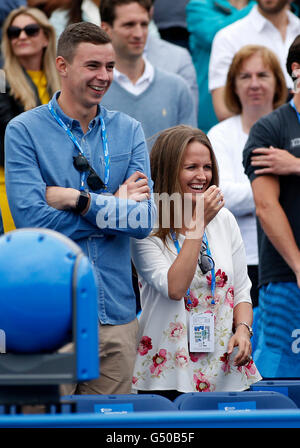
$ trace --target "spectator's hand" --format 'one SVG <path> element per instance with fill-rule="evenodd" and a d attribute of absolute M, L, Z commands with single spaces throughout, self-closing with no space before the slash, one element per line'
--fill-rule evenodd
<path fill-rule="evenodd" d="M 299 163 L 299 159 L 294 156 L 286 150 L 275 148 L 272 145 L 268 148 L 257 148 L 252 151 L 255 155 L 251 157 L 251 165 L 255 167 L 260 167 L 260 169 L 255 170 L 254 174 L 264 174 L 285 175 L 296 174 L 297 170 L 296 168 Z"/>
<path fill-rule="evenodd" d="M 225 204 L 224 198 L 222 193 L 219 187 L 212 185 L 205 191 L 204 196 L 204 220 L 205 228 L 209 223 L 217 214 L 220 210 Z"/>
<path fill-rule="evenodd" d="M 80 194 L 80 191 L 72 188 L 67 188 L 54 186 L 50 186 L 46 188 L 46 200 L 48 205 L 59 210 L 67 210 L 74 209 L 76 206 L 78 198 Z"/>
<path fill-rule="evenodd" d="M 146 175 L 142 172 L 136 171 L 123 183 L 115 194 L 115 196 L 121 199 L 125 199 L 129 200 L 130 199 L 139 202 L 144 200 L 148 200 L 150 197 L 150 189 L 148 185 L 148 179 Z"/>
<path fill-rule="evenodd" d="M 230 339 L 227 350 L 229 356 L 233 351 L 234 347 L 238 347 L 239 349 L 237 354 L 234 359 L 234 363 L 236 366 L 240 366 L 248 364 L 251 359 L 252 348 L 248 330 L 246 326 L 240 324 L 236 330 L 236 331 Z"/>

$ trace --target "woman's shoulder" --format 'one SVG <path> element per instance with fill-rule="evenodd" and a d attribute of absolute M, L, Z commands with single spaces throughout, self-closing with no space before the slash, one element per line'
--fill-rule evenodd
<path fill-rule="evenodd" d="M 224 133 L 222 132 L 230 130 L 232 129 L 239 128 L 241 121 L 241 116 L 239 115 L 235 115 L 233 116 L 228 118 L 218 123 L 211 128 L 208 132 L 208 137 L 212 136 L 219 133 Z"/>

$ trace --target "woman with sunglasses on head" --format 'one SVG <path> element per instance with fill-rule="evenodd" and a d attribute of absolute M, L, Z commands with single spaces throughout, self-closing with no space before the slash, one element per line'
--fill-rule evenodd
<path fill-rule="evenodd" d="M 252 308 L 250 293 L 251 282 L 248 278 L 244 247 L 238 226 L 233 216 L 224 206 L 223 195 L 218 186 L 218 168 L 212 147 L 206 135 L 201 130 L 183 125 L 164 130 L 156 140 L 150 155 L 152 176 L 159 211 L 158 226 L 147 239 L 132 241 L 132 254 L 133 262 L 138 273 L 142 308 L 136 361 L 132 387 L 142 393 L 149 392 L 162 394 L 171 399 L 183 392 L 204 391 L 242 391 L 261 378 L 251 358 Z"/>
<path fill-rule="evenodd" d="M 52 95 L 60 86 L 55 64 L 56 50 L 56 38 L 54 29 L 50 24 L 45 14 L 37 8 L 20 7 L 10 13 L 4 23 L 2 33 L 2 53 L 4 60 L 4 70 L 6 82 L 5 93 L 0 93 L 0 136 L 1 140 L 0 157 L 0 206 L 2 210 L 5 231 L 12 230 L 14 226 L 6 200 L 4 178 L 4 136 L 6 127 L 9 121 L 22 112 L 48 102 Z"/>

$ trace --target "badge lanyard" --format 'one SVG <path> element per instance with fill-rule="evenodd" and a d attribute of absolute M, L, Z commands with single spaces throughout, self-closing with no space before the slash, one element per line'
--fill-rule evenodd
<path fill-rule="evenodd" d="M 213 269 L 211 271 L 211 289 L 212 297 L 211 304 L 214 305 L 215 303 L 214 297 L 215 299 L 216 281 L 215 270 L 213 266 Z M 207 251 L 207 255 L 211 256 L 212 258 L 208 243 L 207 237 L 205 232 L 204 231 L 203 240 L 206 245 Z"/>
<path fill-rule="evenodd" d="M 215 296 L 216 282 L 215 276 L 215 272 L 214 267 L 211 271 L 211 289 L 212 297 L 211 304 L 215 306 L 215 299 L 214 301 Z M 172 229 L 171 234 L 172 238 L 178 254 L 180 254 L 179 253 L 181 249 L 178 240 L 174 231 Z M 208 244 L 206 233 L 204 231 L 203 240 L 207 247 L 207 254 L 211 257 L 211 253 Z M 191 300 L 190 299 L 190 287 L 189 287 L 186 293 L 186 295 L 188 299 L 187 304 L 192 304 Z"/>
<path fill-rule="evenodd" d="M 299 123 L 300 123 L 300 115 L 296 107 L 293 99 L 290 100 L 290 105 L 293 107 L 296 112 Z"/>
<path fill-rule="evenodd" d="M 106 127 L 105 128 L 105 123 L 102 117 L 100 115 L 101 129 L 101 135 L 103 146 L 104 156 L 105 172 L 105 176 L 104 183 L 106 188 L 108 184 L 110 175 L 110 160 L 108 147 Z M 74 135 L 64 122 L 58 115 L 54 109 L 52 105 L 51 100 L 48 104 L 48 108 L 52 115 L 58 123 L 65 131 L 73 142 L 81 154 L 84 156 L 84 153 L 78 141 Z M 84 171 L 81 175 L 81 185 L 80 190 L 84 190 L 84 187 L 86 174 Z"/>

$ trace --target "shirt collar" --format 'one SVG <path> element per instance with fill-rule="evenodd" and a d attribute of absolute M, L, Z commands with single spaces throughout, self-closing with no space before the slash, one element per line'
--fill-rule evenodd
<path fill-rule="evenodd" d="M 254 5 L 248 16 L 250 20 L 252 25 L 258 32 L 262 31 L 263 28 L 267 26 L 272 25 L 270 21 L 261 14 L 258 10 L 258 6 Z M 291 11 L 287 11 L 288 18 L 289 20 L 289 24 L 292 28 L 297 27 L 298 30 L 299 28 L 299 20 Z"/>
<path fill-rule="evenodd" d="M 73 128 L 80 127 L 80 125 L 79 121 L 68 116 L 64 113 L 59 104 L 58 101 L 59 96 L 61 92 L 57 91 L 53 96 L 51 100 L 50 99 L 53 108 L 58 115 L 62 120 L 70 129 Z M 97 113 L 95 117 L 91 121 L 88 127 L 92 127 L 100 121 L 101 109 L 99 104 L 97 107 Z"/>
<path fill-rule="evenodd" d="M 143 58 L 145 65 L 144 71 L 143 73 L 136 83 L 136 85 L 145 82 L 145 81 L 150 83 L 153 79 L 154 75 L 154 69 L 151 63 L 149 62 L 145 56 L 143 56 Z M 127 75 L 119 71 L 115 68 L 114 69 L 114 78 L 116 82 L 124 80 L 131 82 L 127 76 Z"/>

